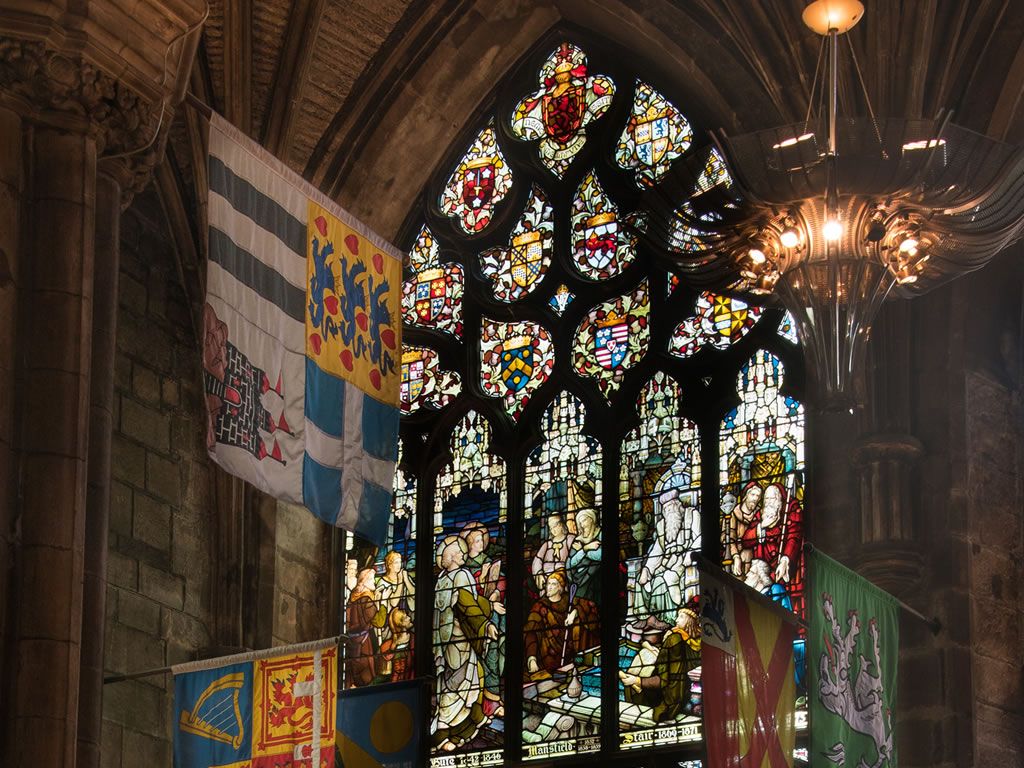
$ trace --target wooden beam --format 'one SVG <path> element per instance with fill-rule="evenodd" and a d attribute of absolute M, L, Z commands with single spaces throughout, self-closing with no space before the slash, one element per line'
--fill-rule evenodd
<path fill-rule="evenodd" d="M 264 129 L 263 144 L 275 155 L 282 158 L 290 145 L 295 121 L 296 110 L 313 56 L 316 41 L 325 5 L 325 0 L 295 0 L 290 17 L 284 44 L 279 61 Z"/>
<path fill-rule="evenodd" d="M 252 124 L 251 94 L 252 88 L 252 0 L 230 0 L 224 3 L 223 39 L 224 53 L 224 100 L 225 118 L 246 134 L 251 134 Z"/>

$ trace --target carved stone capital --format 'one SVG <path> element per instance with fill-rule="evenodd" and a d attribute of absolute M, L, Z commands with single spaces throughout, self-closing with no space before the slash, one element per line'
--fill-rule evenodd
<path fill-rule="evenodd" d="M 161 105 L 145 101 L 120 82 L 82 58 L 49 49 L 42 42 L 4 37 L 0 39 L 0 92 L 29 119 L 61 129 L 88 132 L 96 137 L 98 153 L 112 154 L 143 147 L 153 138 L 160 120 Z"/>

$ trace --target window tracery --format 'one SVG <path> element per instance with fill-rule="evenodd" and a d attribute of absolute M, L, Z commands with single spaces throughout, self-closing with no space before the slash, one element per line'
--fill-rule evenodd
<path fill-rule="evenodd" d="M 684 97 L 630 69 L 630 58 L 566 39 L 525 60 L 511 87 L 499 89 L 483 127 L 455 144 L 457 153 L 429 185 L 411 233 L 404 311 L 407 332 L 403 361 L 403 454 L 393 515 L 408 520 L 410 504 L 422 535 L 403 564 L 414 582 L 416 670 L 435 679 L 430 720 L 432 767 L 451 768 L 544 760 L 573 762 L 572 755 L 626 755 L 641 747 L 675 748 L 678 765 L 699 760 L 702 714 L 694 552 L 720 557 L 726 568 L 794 610 L 801 610 L 803 569 L 791 554 L 787 572 L 781 559 L 804 520 L 803 407 L 795 397 L 801 364 L 792 318 L 739 297 L 698 291 L 635 235 L 643 220 L 635 211 L 638 190 L 656 186 L 679 158 L 694 156 L 692 194 L 674 209 L 732 180 L 716 150 L 695 145 Z M 364 589 L 390 622 L 384 553 L 371 557 L 377 593 Z M 384 681 L 383 628 L 373 628 L 374 682 Z M 680 226 L 671 245 L 685 251 L 703 234 Z"/>

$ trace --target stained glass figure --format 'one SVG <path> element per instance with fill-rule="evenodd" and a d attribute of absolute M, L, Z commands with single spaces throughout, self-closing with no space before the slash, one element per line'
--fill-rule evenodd
<path fill-rule="evenodd" d="M 549 758 L 556 755 L 597 751 L 600 747 L 599 725 L 601 712 L 600 659 L 600 623 L 597 604 L 600 599 L 601 532 L 600 527 L 602 453 L 599 441 L 583 432 L 586 411 L 578 399 L 563 391 L 541 416 L 541 428 L 546 440 L 529 454 L 526 463 L 526 508 L 524 512 L 524 553 L 527 576 L 524 604 L 524 645 L 526 661 L 523 683 L 523 759 Z"/>
<path fill-rule="evenodd" d="M 554 217 L 553 210 L 543 191 L 535 185 L 522 215 L 512 231 L 508 247 L 492 248 L 480 254 L 481 270 L 492 281 L 494 297 L 506 303 L 517 300 L 532 292 L 550 265 L 554 239 Z"/>
<path fill-rule="evenodd" d="M 378 549 L 349 535 L 346 549 L 344 630 L 347 634 L 345 660 L 345 686 L 349 688 L 411 679 L 414 675 L 415 542 L 416 502 L 417 489 L 415 477 L 402 469 L 402 448 L 400 443 L 398 464 L 395 475 L 390 526 L 386 545 Z"/>
<path fill-rule="evenodd" d="M 779 335 L 787 341 L 795 345 L 799 343 L 799 340 L 795 321 L 791 313 L 787 309 L 780 323 L 778 330 Z"/>
<path fill-rule="evenodd" d="M 647 282 L 645 279 L 635 290 L 600 304 L 588 313 L 576 330 L 573 348 L 573 366 L 580 375 L 596 379 L 599 388 L 607 398 L 621 385 L 625 371 L 637 364 L 647 351 L 650 336 L 649 321 L 650 308 Z"/>
<path fill-rule="evenodd" d="M 438 475 L 434 500 L 435 586 L 432 641 L 436 675 L 433 717 L 431 723 L 433 767 L 501 765 L 504 724 L 505 603 L 506 505 L 505 462 L 490 452 L 491 430 L 485 418 L 472 410 L 456 426 L 449 445 L 452 458 Z"/>
<path fill-rule="evenodd" d="M 464 285 L 464 277 L 461 265 L 441 261 L 439 246 L 430 229 L 424 224 L 410 253 L 410 268 L 413 275 L 403 283 L 403 321 L 410 325 L 442 331 L 459 338 L 462 334 L 462 300 Z"/>
<path fill-rule="evenodd" d="M 559 285 L 555 292 L 549 300 L 548 304 L 559 316 L 562 315 L 570 303 L 575 299 L 575 296 L 564 283 Z"/>
<path fill-rule="evenodd" d="M 699 740 L 701 736 L 700 637 L 698 602 L 699 579 L 692 555 L 700 550 L 700 442 L 696 425 L 677 416 L 681 399 L 680 386 L 670 377 L 659 371 L 643 388 L 636 404 L 641 423 L 626 435 L 622 444 L 619 486 L 621 571 L 625 580 L 626 605 L 618 651 L 620 745 L 626 749 Z"/>
<path fill-rule="evenodd" d="M 705 166 L 695 185 L 694 196 L 699 195 L 721 184 L 728 186 L 733 183 L 724 160 L 716 148 L 711 148 L 706 159 Z"/>
<path fill-rule="evenodd" d="M 786 607 L 803 614 L 803 540 L 804 410 L 799 402 L 780 392 L 784 373 L 782 362 L 770 352 L 760 350 L 743 368 L 738 378 L 739 405 L 727 414 L 720 427 L 720 468 L 722 539 L 725 555 L 724 565 L 736 576 Z"/>
<path fill-rule="evenodd" d="M 493 120 L 478 136 L 454 169 L 440 197 L 439 205 L 443 213 L 456 220 L 460 228 L 469 235 L 481 232 L 490 222 L 494 208 L 510 191 L 513 183 L 512 173 L 500 148 L 497 143 Z"/>
<path fill-rule="evenodd" d="M 595 173 L 592 171 L 585 176 L 577 190 L 573 203 L 571 220 L 574 263 L 577 269 L 586 277 L 593 280 L 603 280 L 618 274 L 632 263 L 636 255 L 636 236 L 630 234 L 630 228 L 620 228 L 618 217 L 618 208 L 602 188 Z"/>
<path fill-rule="evenodd" d="M 704 292 L 697 298 L 695 315 L 686 319 L 676 327 L 670 340 L 669 351 L 672 355 L 682 358 L 688 358 L 707 345 L 720 349 L 726 348 L 740 339 L 753 327 L 761 314 L 761 308 L 751 306 L 735 298 Z"/>
<path fill-rule="evenodd" d="M 610 105 L 615 91 L 614 83 L 606 75 L 588 75 L 586 55 L 582 50 L 568 42 L 563 42 L 548 58 L 541 67 L 538 80 L 540 88 L 520 101 L 514 111 L 511 121 L 511 132 L 518 138 L 531 141 L 539 139 L 539 154 L 542 164 L 560 178 L 586 142 L 584 127 L 604 114 Z"/>
<path fill-rule="evenodd" d="M 480 384 L 486 394 L 502 398 L 505 408 L 513 418 L 517 418 L 535 390 L 548 379 L 555 364 L 554 348 L 550 332 L 540 324 L 528 321 L 512 322 L 502 322 L 483 318 L 480 342 Z"/>
<path fill-rule="evenodd" d="M 621 168 L 634 170 L 637 184 L 642 188 L 655 185 L 668 170 L 673 160 L 683 154 L 690 147 L 692 140 L 692 130 L 688 121 L 668 100 L 646 83 L 637 80 L 634 99 L 630 117 L 619 139 L 615 155 L 616 161 Z"/>
<path fill-rule="evenodd" d="M 457 372 L 440 370 L 437 351 L 427 347 L 403 346 L 402 361 L 402 375 L 400 389 L 400 401 L 403 414 L 409 414 L 424 406 L 436 409 L 442 408 L 458 395 L 461 389 L 461 381 Z"/>

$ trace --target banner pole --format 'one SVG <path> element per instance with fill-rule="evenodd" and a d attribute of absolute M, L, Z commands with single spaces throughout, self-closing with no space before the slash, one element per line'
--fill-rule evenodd
<path fill-rule="evenodd" d="M 929 628 L 933 635 L 937 635 L 942 628 L 942 622 L 936 617 L 929 618 L 900 599 L 887 591 L 873 585 L 878 589 L 888 595 L 902 610 L 926 624 Z M 828 557 L 832 557 L 809 542 L 805 542 L 805 550 L 815 550 Z"/>
<path fill-rule="evenodd" d="M 343 640 L 348 639 L 349 635 L 341 634 L 315 641 L 267 648 L 219 657 L 215 657 L 129 673 L 108 676 L 104 678 L 104 684 L 108 684 L 164 674 L 171 672 L 177 674 L 257 660 L 265 658 L 304 652 L 337 645 Z"/>

